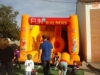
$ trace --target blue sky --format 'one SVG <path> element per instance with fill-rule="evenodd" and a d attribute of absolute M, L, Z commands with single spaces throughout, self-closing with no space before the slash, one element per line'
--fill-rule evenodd
<path fill-rule="evenodd" d="M 0 4 L 2 4 L 8 6 L 12 6 L 14 9 L 14 11 L 18 11 L 19 13 L 17 17 L 16 16 L 17 23 L 18 21 L 17 25 L 20 26 L 21 24 L 21 18 L 22 14 L 27 14 L 31 17 L 35 17 L 33 16 L 38 17 L 68 17 L 72 14 L 76 14 L 76 1 L 78 0 L 0 0 Z"/>

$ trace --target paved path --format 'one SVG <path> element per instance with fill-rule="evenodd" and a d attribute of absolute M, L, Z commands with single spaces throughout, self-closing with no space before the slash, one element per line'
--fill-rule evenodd
<path fill-rule="evenodd" d="M 93 62 L 89 64 L 92 66 L 91 68 L 88 68 L 87 66 L 80 66 L 80 69 L 83 69 L 84 70 L 84 75 L 100 75 L 100 63 L 98 63 L 96 62 L 94 63 Z M 97 70 L 99 69 L 99 72 Z M 92 68 L 93 67 L 93 68 Z M 96 70 L 95 70 L 96 69 Z"/>

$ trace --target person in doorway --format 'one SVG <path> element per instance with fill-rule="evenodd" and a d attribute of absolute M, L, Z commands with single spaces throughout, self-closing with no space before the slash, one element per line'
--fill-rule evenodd
<path fill-rule="evenodd" d="M 41 60 L 42 62 L 43 67 L 43 71 L 44 75 L 50 75 L 50 60 L 52 56 L 53 51 L 52 47 L 53 48 L 51 43 L 48 41 L 48 37 L 45 35 L 42 36 L 43 39 L 43 43 L 40 44 L 40 48 L 39 61 Z"/>
<path fill-rule="evenodd" d="M 1 38 L 0 41 L 0 54 L 1 68 L 1 75 L 6 75 L 7 72 L 8 75 L 12 75 L 13 61 L 12 61 L 14 57 L 14 52 L 12 47 L 11 47 L 7 38 Z"/>

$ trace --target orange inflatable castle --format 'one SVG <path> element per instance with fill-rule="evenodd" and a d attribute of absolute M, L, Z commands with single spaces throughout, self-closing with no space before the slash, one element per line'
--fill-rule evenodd
<path fill-rule="evenodd" d="M 69 65 L 72 65 L 74 60 L 77 60 L 75 61 L 80 62 L 80 56 L 78 55 L 79 53 L 79 35 L 78 20 L 77 15 L 70 15 L 70 17 L 68 18 L 56 18 L 40 17 L 30 17 L 26 14 L 23 14 L 22 17 L 21 25 L 20 36 L 20 51 L 21 51 L 19 60 L 21 61 L 19 62 L 24 62 L 26 60 L 27 56 L 27 54 L 32 54 L 32 55 L 34 62 L 38 63 L 39 48 L 40 44 L 42 41 L 42 35 L 46 35 L 49 36 L 49 40 L 52 44 L 53 45 L 53 49 L 54 53 L 57 52 L 58 52 L 59 56 L 63 59 L 67 61 Z M 62 28 L 64 25 L 64 30 L 65 28 L 67 33 L 68 34 L 63 34 L 65 37 L 63 39 L 62 34 L 63 28 Z M 67 50 L 65 49 L 66 45 L 66 43 L 68 44 L 67 49 Z M 53 60 L 51 60 L 51 63 L 53 63 Z M 64 41 L 67 39 L 69 41 Z M 66 36 L 64 35 L 68 35 Z"/>

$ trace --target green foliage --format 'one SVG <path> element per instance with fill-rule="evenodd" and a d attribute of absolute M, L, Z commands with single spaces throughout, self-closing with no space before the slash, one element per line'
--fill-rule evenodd
<path fill-rule="evenodd" d="M 14 9 L 10 6 L 0 5 L 0 37 L 11 38 L 9 39 L 19 40 L 19 34 L 20 30 L 18 26 L 17 25 L 16 17 L 19 13 L 19 12 L 12 10 Z"/>

